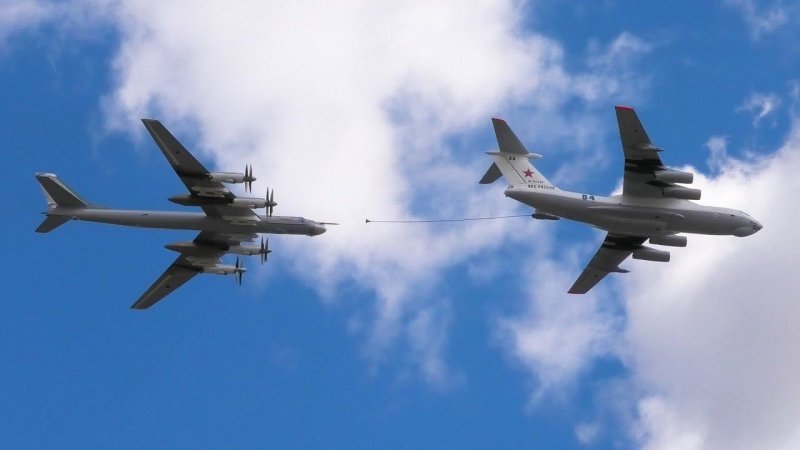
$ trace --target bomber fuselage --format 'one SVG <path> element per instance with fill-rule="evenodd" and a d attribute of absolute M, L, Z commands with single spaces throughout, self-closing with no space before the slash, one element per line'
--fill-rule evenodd
<path fill-rule="evenodd" d="M 277 216 L 257 216 L 257 220 L 217 217 L 211 217 L 199 212 L 184 212 L 125 210 L 94 208 L 62 208 L 58 209 L 57 214 L 79 220 L 102 223 L 147 228 L 172 229 L 208 231 L 227 233 L 261 233 L 302 235 L 315 236 L 326 232 L 324 224 L 301 217 Z"/>

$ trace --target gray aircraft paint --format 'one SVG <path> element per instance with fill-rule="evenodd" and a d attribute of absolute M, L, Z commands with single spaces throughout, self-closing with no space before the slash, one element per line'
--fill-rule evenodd
<path fill-rule="evenodd" d="M 262 238 L 261 245 L 241 245 L 257 238 L 258 233 L 316 236 L 326 232 L 325 224 L 301 217 L 273 216 L 274 192 L 268 192 L 264 198 L 238 197 L 221 183 L 243 183 L 248 192 L 254 180 L 252 167 L 246 164 L 244 173 L 226 172 L 210 172 L 157 120 L 143 118 L 143 123 L 174 170 L 189 192 L 185 194 L 171 197 L 171 201 L 187 206 L 200 207 L 204 212 L 151 211 L 111 209 L 90 204 L 79 196 L 53 173 L 37 173 L 36 177 L 42 188 L 48 208 L 44 213 L 47 217 L 35 231 L 45 234 L 71 220 L 85 221 L 142 228 L 193 230 L 200 232 L 193 240 L 166 244 L 166 248 L 180 254 L 177 258 L 130 308 L 135 309 L 147 309 L 200 273 L 237 276 L 239 283 L 245 270 L 237 256 L 236 265 L 224 264 L 220 258 L 228 253 L 246 256 L 259 255 L 263 264 L 271 252 L 268 241 Z M 252 209 L 266 209 L 268 215 L 258 215 Z"/>
<path fill-rule="evenodd" d="M 629 271 L 618 266 L 629 256 L 652 261 L 668 262 L 670 258 L 669 252 L 642 245 L 647 240 L 656 245 L 686 246 L 687 239 L 678 233 L 744 236 L 752 235 L 763 227 L 760 223 L 744 212 L 728 208 L 702 205 L 687 199 L 700 199 L 700 190 L 680 186 L 693 182 L 693 174 L 670 169 L 662 164 L 659 153 L 663 150 L 652 144 L 633 108 L 618 106 L 616 112 L 625 161 L 622 194 L 607 197 L 561 190 L 548 181 L 530 162 L 542 157 L 528 151 L 506 123 L 499 119 L 492 119 L 500 151 L 487 152 L 495 161 L 480 180 L 481 184 L 489 184 L 504 176 L 508 184 L 505 195 L 535 209 L 532 218 L 543 220 L 555 220 L 562 218 L 588 224 L 608 232 L 603 243 L 569 292 L 581 294 L 588 291 L 609 273 L 625 273 Z"/>
<path fill-rule="evenodd" d="M 271 217 L 263 216 L 258 216 L 258 220 L 251 223 L 236 224 L 221 218 L 210 217 L 203 213 L 186 212 L 150 211 L 85 208 L 55 208 L 44 213 L 51 216 L 62 216 L 77 220 L 134 227 L 185 230 L 210 231 L 225 233 L 255 233 L 286 234 L 316 236 L 327 231 L 324 225 L 314 221 L 300 217 L 276 216 Z"/>
<path fill-rule="evenodd" d="M 512 186 L 505 190 L 505 195 L 532 207 L 537 211 L 575 221 L 587 223 L 604 230 L 617 234 L 638 236 L 644 233 L 651 235 L 666 235 L 680 233 L 745 236 L 755 233 L 761 228 L 760 224 L 744 212 L 728 208 L 700 205 L 688 200 L 672 199 L 643 199 L 619 195 L 608 197 L 559 190 L 545 193 L 533 192 L 528 188 L 520 186 Z"/>

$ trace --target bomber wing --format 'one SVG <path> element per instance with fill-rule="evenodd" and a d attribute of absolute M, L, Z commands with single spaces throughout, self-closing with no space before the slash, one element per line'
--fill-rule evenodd
<path fill-rule="evenodd" d="M 236 196 L 220 182 L 210 180 L 210 173 L 169 131 L 160 121 L 153 119 L 142 119 L 143 123 L 174 170 L 181 180 L 185 184 L 192 196 L 232 201 Z M 248 224 L 258 222 L 258 215 L 250 209 L 229 206 L 224 203 L 220 204 L 211 204 L 200 206 L 208 216 L 228 219 L 232 222 Z"/>
<path fill-rule="evenodd" d="M 192 195 L 216 198 L 233 198 L 234 196 L 222 183 L 209 180 L 210 172 L 174 137 L 160 121 L 152 119 L 142 119 L 143 123 L 176 173 L 189 190 Z"/>
<path fill-rule="evenodd" d="M 131 307 L 131 309 L 147 309 L 200 273 L 201 269 L 192 265 L 183 254 L 177 258 L 155 282 L 142 295 Z"/>
<path fill-rule="evenodd" d="M 625 273 L 629 271 L 619 268 L 619 264 L 629 257 L 647 238 L 643 237 L 616 235 L 608 233 L 600 248 L 589 262 L 587 266 L 568 292 L 574 294 L 583 294 L 587 292 L 591 289 L 607 275 L 612 272 L 621 273 Z"/>
<path fill-rule="evenodd" d="M 220 257 L 224 255 L 231 246 L 239 245 L 244 241 L 249 241 L 256 238 L 258 234 L 238 233 L 223 233 L 203 231 L 193 240 L 193 246 L 173 248 L 181 254 L 165 271 L 142 295 L 131 307 L 131 309 L 147 309 L 177 289 L 196 275 L 203 272 L 207 268 L 217 265 Z"/>

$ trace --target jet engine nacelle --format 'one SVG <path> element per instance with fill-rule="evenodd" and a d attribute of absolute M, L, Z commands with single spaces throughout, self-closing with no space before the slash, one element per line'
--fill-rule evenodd
<path fill-rule="evenodd" d="M 636 259 L 652 261 L 661 262 L 669 262 L 670 258 L 670 253 L 667 251 L 658 250 L 653 248 L 647 247 L 643 247 L 640 249 L 634 250 L 632 253 L 632 257 Z"/>
<path fill-rule="evenodd" d="M 687 243 L 687 236 L 671 235 L 667 235 L 665 236 L 659 236 L 651 237 L 648 241 L 652 244 L 668 246 L 681 247 L 686 247 Z"/>
<path fill-rule="evenodd" d="M 241 183 L 245 182 L 246 177 L 244 173 L 228 172 L 212 172 L 208 174 L 208 180 L 215 182 L 228 183 Z"/>
<path fill-rule="evenodd" d="M 663 193 L 664 197 L 675 198 L 679 199 L 692 200 L 700 200 L 701 196 L 701 190 L 697 189 L 689 188 L 678 186 L 671 186 L 663 189 Z"/>
<path fill-rule="evenodd" d="M 691 184 L 693 181 L 693 173 L 680 171 L 676 170 L 668 169 L 655 172 L 655 178 L 660 181 L 668 183 L 674 183 Z"/>

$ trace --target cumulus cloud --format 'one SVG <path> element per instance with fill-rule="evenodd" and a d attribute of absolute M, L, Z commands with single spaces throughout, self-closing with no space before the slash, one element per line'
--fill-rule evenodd
<path fill-rule="evenodd" d="M 796 425 L 800 422 L 800 391 L 795 380 L 800 368 L 800 352 L 794 344 L 800 336 L 793 320 L 800 312 L 797 296 L 800 282 L 793 272 L 800 258 L 800 244 L 792 238 L 797 215 L 794 205 L 800 192 L 800 182 L 795 174 L 800 168 L 800 128 L 796 120 L 784 146 L 771 157 L 746 161 L 728 158 L 718 175 L 711 178 L 697 176 L 697 185 L 703 189 L 704 203 L 729 206 L 744 210 L 763 223 L 765 228 L 749 238 L 690 236 L 688 248 L 675 250 L 673 262 L 665 266 L 640 265 L 622 287 L 627 304 L 628 325 L 625 336 L 631 357 L 630 366 L 635 379 L 648 393 L 639 405 L 644 433 L 642 442 L 653 448 L 697 448 L 712 449 L 797 448 L 800 443 Z"/>
<path fill-rule="evenodd" d="M 366 337 L 365 352 L 378 361 L 389 347 L 403 343 L 423 379 L 443 388 L 461 380 L 444 360 L 451 304 L 435 290 L 441 274 L 514 236 L 503 222 L 476 223 L 459 228 L 419 227 L 367 227 L 362 220 L 369 215 L 404 218 L 432 212 L 445 216 L 508 214 L 515 206 L 495 188 L 479 188 L 474 184 L 487 162 L 451 144 L 449 137 L 489 127 L 487 117 L 510 106 L 524 106 L 534 119 L 525 129 L 557 131 L 570 122 L 570 140 L 592 135 L 592 117 L 566 116 L 560 112 L 571 99 L 594 105 L 627 94 L 619 80 L 632 74 L 605 72 L 615 59 L 648 52 L 649 45 L 628 34 L 597 50 L 582 74 L 565 70 L 563 49 L 554 40 L 519 28 L 517 2 L 484 0 L 467 9 L 457 2 L 317 2 L 305 0 L 273 4 L 196 2 L 189 10 L 182 1 L 77 2 L 78 8 L 97 8 L 120 30 L 121 44 L 114 61 L 116 81 L 105 102 L 111 127 L 138 128 L 138 117 L 156 115 L 208 159 L 229 170 L 248 161 L 258 168 L 259 186 L 278 188 L 280 211 L 348 224 L 316 239 L 282 239 L 272 245 L 285 251 L 298 273 L 331 299 L 343 284 L 374 293 L 375 301 L 358 309 L 350 329 Z M 551 234 L 542 226 L 525 237 L 536 242 L 539 259 L 520 275 L 528 289 L 521 314 L 497 318 L 497 338 L 509 356 L 532 374 L 534 401 L 570 385 L 599 358 L 617 356 L 628 368 L 636 418 L 634 438 L 644 448 L 797 448 L 800 444 L 800 407 L 798 329 L 800 279 L 793 275 L 800 253 L 793 227 L 800 186 L 800 126 L 796 122 L 784 146 L 771 157 L 742 161 L 727 157 L 724 137 L 708 140 L 718 170 L 711 176 L 698 175 L 696 185 L 704 190 L 704 203 L 741 208 L 760 220 L 766 228 L 749 238 L 691 236 L 687 249 L 675 249 L 672 264 L 636 262 L 633 273 L 601 285 L 585 297 L 566 297 L 563 293 L 599 242 L 553 251 Z M 3 34 L 53 20 L 52 3 L 0 2 Z M 751 26 L 758 36 L 782 26 L 786 19 L 779 7 L 761 14 L 751 1 L 732 0 L 728 2 L 756 19 Z M 575 427 L 576 438 L 589 443 L 597 434 L 591 423 Z M 759 118 L 771 113 L 762 101 L 752 110 Z M 622 297 L 626 320 L 615 307 Z M 554 131 L 547 139 L 565 138 Z"/>
<path fill-rule="evenodd" d="M 548 123 L 564 120 L 560 111 L 573 98 L 596 105 L 608 96 L 626 92 L 615 79 L 628 71 L 592 71 L 592 90 L 576 90 L 574 81 L 590 78 L 586 73 L 567 73 L 561 46 L 547 37 L 520 29 L 518 3 L 510 0 L 483 0 L 465 8 L 458 2 L 325 1 L 305 0 L 267 5 L 258 1 L 224 4 L 201 1 L 188 10 L 183 2 L 145 1 L 119 2 L 111 17 L 121 34 L 121 46 L 114 60 L 116 83 L 104 102 L 112 128 L 138 128 L 138 117 L 155 114 L 188 143 L 196 136 L 195 149 L 228 170 L 249 162 L 257 168 L 258 189 L 276 188 L 280 214 L 295 214 L 344 224 L 315 239 L 283 239 L 273 244 L 318 291 L 334 302 L 340 285 L 350 285 L 375 294 L 376 302 L 359 307 L 350 329 L 366 337 L 365 353 L 379 362 L 389 348 L 403 342 L 425 379 L 439 386 L 452 377 L 443 359 L 449 316 L 448 300 L 437 295 L 436 284 L 449 269 L 503 243 L 508 225 L 500 221 L 468 224 L 456 227 L 364 225 L 364 218 L 410 218 L 423 215 L 446 217 L 512 214 L 515 204 L 503 199 L 500 186 L 486 188 L 475 183 L 489 162 L 480 155 L 486 148 L 458 148 L 447 140 L 458 133 L 491 133 L 488 118 L 511 105 L 525 105 L 538 120 L 532 128 L 544 130 Z M 625 45 L 640 48 L 643 44 L 626 34 Z M 580 129 L 581 119 L 572 117 L 573 129 Z M 608 52 L 614 53 L 621 44 L 612 44 Z"/>
<path fill-rule="evenodd" d="M 637 412 L 639 419 L 639 425 L 634 433 L 642 442 L 641 448 L 648 450 L 699 450 L 704 449 L 704 435 L 692 425 L 698 418 L 687 414 L 687 411 L 676 410 L 662 398 L 657 396 L 650 396 L 642 399 L 637 405 Z"/>
<path fill-rule="evenodd" d="M 724 4 L 739 11 L 753 38 L 758 39 L 765 35 L 775 31 L 785 25 L 788 21 L 789 14 L 785 8 L 779 3 L 773 3 L 769 8 L 762 8 L 757 4 L 755 0 L 724 0 Z"/>
<path fill-rule="evenodd" d="M 554 248 L 540 248 L 534 258 L 520 265 L 528 269 L 520 277 L 526 281 L 525 303 L 523 312 L 499 318 L 497 323 L 498 337 L 505 351 L 519 364 L 533 376 L 533 393 L 530 406 L 535 406 L 543 399 L 562 398 L 570 392 L 578 378 L 586 372 L 597 358 L 613 355 L 617 336 L 622 325 L 619 316 L 613 309 L 613 302 L 608 301 L 606 286 L 599 286 L 585 295 L 577 296 L 566 295 L 566 291 L 580 272 L 585 262 L 579 261 L 579 255 L 590 249 L 564 245 L 560 243 L 556 251 L 563 257 L 556 257 L 552 252 Z M 599 246 L 599 241 L 590 245 Z"/>
<path fill-rule="evenodd" d="M 745 210 L 765 226 L 760 232 L 747 238 L 689 235 L 689 247 L 670 249 L 674 256 L 669 264 L 627 261 L 631 274 L 613 276 L 585 298 L 573 298 L 560 291 L 549 292 L 548 282 L 567 287 L 595 249 L 561 246 L 562 255 L 528 274 L 538 292 L 530 292 L 529 309 L 523 314 L 500 322 L 508 354 L 529 372 L 534 382 L 531 400 L 539 400 L 553 385 L 558 395 L 600 358 L 615 358 L 628 370 L 624 378 L 599 389 L 614 389 L 615 406 L 609 408 L 629 430 L 635 446 L 648 449 L 704 449 L 797 448 L 800 444 L 800 392 L 795 379 L 800 370 L 800 351 L 795 344 L 800 338 L 794 318 L 800 316 L 797 294 L 800 283 L 794 272 L 800 258 L 800 243 L 792 238 L 797 215 L 795 205 L 800 194 L 800 123 L 796 117 L 784 144 L 771 155 L 736 158 L 727 155 L 728 138 L 718 136 L 709 139 L 711 175 L 687 167 L 696 174 L 695 186 L 704 190 L 702 203 Z M 600 307 L 623 301 L 623 314 Z"/>

